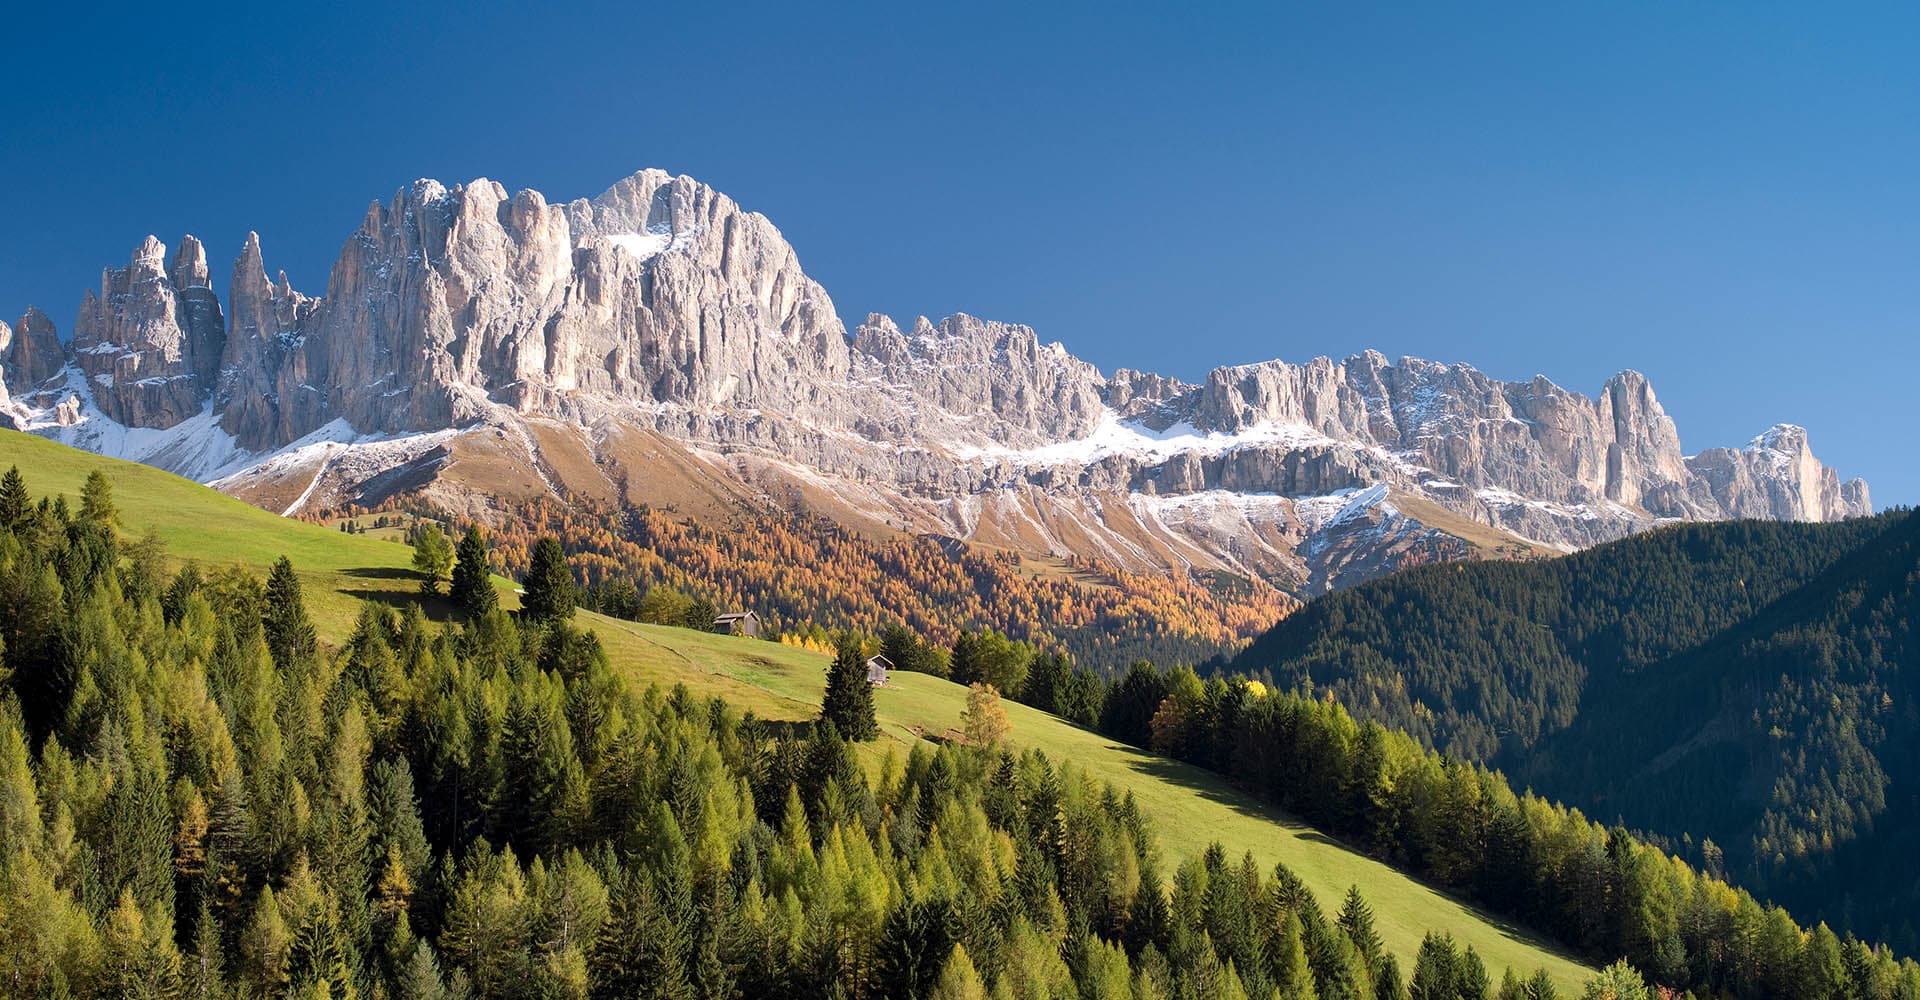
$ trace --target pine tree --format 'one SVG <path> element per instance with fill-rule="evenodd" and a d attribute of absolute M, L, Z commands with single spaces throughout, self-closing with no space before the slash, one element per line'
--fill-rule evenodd
<path fill-rule="evenodd" d="M 1411 1000 L 1456 1000 L 1455 985 L 1458 979 L 1458 956 L 1450 935 L 1439 935 L 1429 932 L 1424 938 L 1418 953 L 1414 973 L 1408 989 Z"/>
<path fill-rule="evenodd" d="M 318 649 L 317 632 L 305 609 L 302 586 L 288 558 L 282 555 L 274 565 L 268 578 L 263 609 L 263 622 L 267 644 L 275 664 L 284 671 L 306 662 Z"/>
<path fill-rule="evenodd" d="M 1369 906 L 1361 895 L 1356 884 L 1350 886 L 1337 922 L 1360 953 L 1370 969 L 1377 969 L 1383 953 L 1383 944 L 1374 928 L 1373 916 Z"/>
<path fill-rule="evenodd" d="M 204 901 L 200 907 L 194 924 L 193 949 L 186 957 L 185 996 L 194 1000 L 212 1000 L 226 995 L 224 972 L 225 961 L 219 926 Z"/>
<path fill-rule="evenodd" d="M 1302 939 L 1303 929 L 1298 917 L 1293 912 L 1287 912 L 1281 925 L 1269 942 L 1268 950 L 1271 967 L 1270 975 L 1281 1000 L 1315 1000 L 1317 993 L 1314 979 Z"/>
<path fill-rule="evenodd" d="M 181 958 L 175 947 L 170 929 L 162 923 L 148 919 L 136 902 L 131 890 L 122 890 L 117 906 L 108 914 L 102 943 L 105 995 L 138 1000 L 160 1000 L 177 997 L 181 987 Z"/>
<path fill-rule="evenodd" d="M 118 526 L 118 512 L 113 499 L 111 484 L 102 471 L 96 469 L 90 473 L 82 486 L 80 516 L 81 521 L 100 527 L 110 538 Z"/>
<path fill-rule="evenodd" d="M 1400 971 L 1397 958 L 1391 953 L 1383 954 L 1375 979 L 1375 1000 L 1409 1000 L 1409 993 L 1403 977 Z"/>
<path fill-rule="evenodd" d="M 462 614 L 471 619 L 483 618 L 497 607 L 498 598 L 491 581 L 487 543 L 478 526 L 468 529 L 458 546 L 457 559 L 451 578 L 450 597 Z"/>
<path fill-rule="evenodd" d="M 714 630 L 718 612 L 714 604 L 703 597 L 692 599 L 686 611 L 685 627 L 702 632 L 710 632 Z"/>
<path fill-rule="evenodd" d="M 835 659 L 829 669 L 822 711 L 822 718 L 832 723 L 842 738 L 854 741 L 867 741 L 879 736 L 875 719 L 872 686 L 868 681 L 860 641 L 852 635 L 845 635 L 839 642 Z"/>
<path fill-rule="evenodd" d="M 0 528 L 15 528 L 24 522 L 32 513 L 32 499 L 23 476 L 16 465 L 11 467 L 0 481 Z"/>
<path fill-rule="evenodd" d="M 522 601 L 523 614 L 533 621 L 545 623 L 564 621 L 572 617 L 575 607 L 574 581 L 559 540 L 550 536 L 541 538 L 532 552 L 530 568 L 522 580 L 524 591 Z"/>
<path fill-rule="evenodd" d="M 412 566 L 422 575 L 421 590 L 430 595 L 438 594 L 442 582 L 448 578 L 454 563 L 453 547 L 436 522 L 428 521 L 415 528 L 410 539 L 413 550 Z"/>
<path fill-rule="evenodd" d="M 1469 945 L 1465 950 L 1457 969 L 1455 985 L 1455 992 L 1460 1000 L 1491 1000 L 1492 987 L 1489 973 L 1474 949 Z"/>
<path fill-rule="evenodd" d="M 442 980 L 438 965 L 431 948 L 426 942 L 418 942 L 397 979 L 395 996 L 400 1000 L 447 1000 L 449 994 Z"/>
<path fill-rule="evenodd" d="M 940 956 L 949 954 L 957 937 L 953 907 L 946 899 L 903 903 L 889 915 L 882 929 L 876 954 L 877 982 L 882 997 L 925 997 L 932 989 L 942 969 L 938 963 Z"/>

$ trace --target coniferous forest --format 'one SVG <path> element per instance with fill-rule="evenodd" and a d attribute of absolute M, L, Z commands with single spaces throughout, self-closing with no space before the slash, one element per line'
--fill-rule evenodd
<path fill-rule="evenodd" d="M 1673 851 L 1807 915 L 1910 950 L 1920 943 L 1914 915 L 1920 904 L 1920 848 L 1912 833 L 1920 819 L 1920 635 L 1920 514 L 1898 512 L 1824 525 L 1743 522 L 1673 527 L 1550 562 L 1432 567 L 1414 570 L 1318 599 L 1258 640 L 1236 659 L 1232 669 L 1263 675 L 1283 687 L 1328 692 L 1361 717 L 1407 731 L 1457 757 L 1496 765 L 1536 789 L 1646 832 Z"/>
<path fill-rule="evenodd" d="M 340 649 L 319 642 L 293 568 L 283 559 L 263 581 L 240 569 L 164 571 L 159 545 L 120 537 L 109 483 L 95 475 L 77 511 L 63 501 L 31 503 L 16 473 L 0 500 L 0 633 L 6 641 L 0 711 L 0 994 L 24 997 L 1375 997 L 1487 995 L 1498 974 L 1438 931 L 1410 969 L 1382 950 L 1364 897 L 1318 901 L 1284 867 L 1264 872 L 1217 849 L 1166 872 L 1151 829 L 1127 796 L 1040 756 L 960 745 L 917 746 L 868 766 L 834 723 L 766 725 L 681 689 L 633 691 L 616 679 L 594 637 L 567 624 L 570 583 L 538 569 L 543 615 L 512 616 L 469 595 L 464 622 L 435 626 L 414 606 L 367 606 Z"/>
<path fill-rule="evenodd" d="M 157 540 L 124 538 L 105 477 L 90 478 L 78 508 L 32 496 L 16 472 L 0 485 L 0 983 L 9 997 L 719 997 L 1312 998 L 1540 998 L 1560 995 L 1543 973 L 1491 968 L 1436 926 L 1411 962 L 1386 952 L 1363 891 L 1318 900 L 1285 865 L 1267 871 L 1216 848 L 1169 869 L 1132 797 L 1038 754 L 995 747 L 1004 719 L 980 738 L 873 754 L 847 738 L 872 735 L 872 697 L 854 681 L 861 636 L 844 636 L 820 723 L 764 723 L 682 688 L 635 690 L 618 679 L 594 636 L 571 625 L 574 584 L 559 546 L 537 545 L 518 616 L 476 588 L 486 542 L 468 531 L 452 568 L 455 620 L 432 624 L 416 604 L 367 606 L 337 649 L 319 641 L 293 567 L 283 559 L 263 581 L 243 569 L 170 568 Z M 1531 796 L 1516 797 L 1497 774 L 1425 751 L 1410 737 L 1355 722 L 1338 704 L 1142 664 L 1115 683 L 999 635 L 966 633 L 944 659 L 898 628 L 878 643 L 974 685 L 983 716 L 997 685 L 1126 740 L 1215 769 L 1349 841 L 1548 934 L 1604 968 L 1587 997 L 1650 997 L 1650 982 L 1700 996 L 1920 997 L 1920 965 L 1792 918 L 1628 835 Z"/>

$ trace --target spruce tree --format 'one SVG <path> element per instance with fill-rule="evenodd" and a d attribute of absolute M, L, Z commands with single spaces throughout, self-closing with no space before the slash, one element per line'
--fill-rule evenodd
<path fill-rule="evenodd" d="M 118 513 L 112 495 L 112 487 L 106 476 L 96 468 L 89 474 L 82 487 L 81 520 L 98 527 L 111 536 L 118 524 Z"/>
<path fill-rule="evenodd" d="M 685 627 L 702 632 L 711 632 L 715 627 L 718 611 L 712 602 L 703 597 L 693 599 L 689 605 L 686 614 Z"/>
<path fill-rule="evenodd" d="M 11 467 L 0 481 L 0 527 L 13 528 L 24 522 L 33 511 L 32 500 L 23 476 L 15 465 Z"/>
<path fill-rule="evenodd" d="M 1375 930 L 1371 909 L 1359 892 L 1357 885 L 1351 885 L 1337 922 L 1364 958 L 1370 970 L 1377 970 L 1383 951 L 1383 944 Z"/>
<path fill-rule="evenodd" d="M 452 572 L 450 596 L 461 614 L 475 619 L 484 617 L 497 607 L 498 597 L 491 583 L 487 544 L 478 526 L 468 528 L 458 547 L 456 563 Z"/>
<path fill-rule="evenodd" d="M 1375 980 L 1375 1000 L 1409 1000 L 1409 993 L 1395 956 L 1389 953 L 1382 956 Z"/>
<path fill-rule="evenodd" d="M 829 670 L 821 717 L 833 724 L 842 738 L 853 741 L 867 741 L 879 736 L 874 712 L 872 688 L 867 679 L 860 640 L 850 634 L 841 638 L 834 661 Z"/>
<path fill-rule="evenodd" d="M 269 575 L 263 612 L 263 623 L 268 646 L 276 665 L 285 670 L 313 655 L 318 649 L 317 634 L 304 606 L 302 586 L 288 558 L 283 556 L 278 559 Z"/>
<path fill-rule="evenodd" d="M 1492 988 L 1490 976 L 1482 961 L 1472 947 L 1468 946 L 1465 950 L 1458 967 L 1455 985 L 1455 991 L 1460 1000 L 1491 1000 Z"/>
<path fill-rule="evenodd" d="M 575 607 L 574 582 L 563 550 L 558 539 L 549 536 L 541 539 L 534 549 L 529 570 L 522 581 L 524 591 L 522 601 L 523 614 L 531 620 L 546 623 L 565 621 L 572 617 Z"/>

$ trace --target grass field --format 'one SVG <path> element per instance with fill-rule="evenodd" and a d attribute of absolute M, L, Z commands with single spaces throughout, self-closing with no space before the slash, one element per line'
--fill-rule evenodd
<path fill-rule="evenodd" d="M 1565 991 L 1575 993 L 1592 971 L 1535 940 L 1391 868 L 1348 850 L 1315 830 L 1240 793 L 1205 771 L 1127 747 L 1036 710 L 1008 702 L 1014 740 L 1131 792 L 1151 819 L 1171 867 L 1217 840 L 1235 857 L 1249 850 L 1264 867 L 1283 861 L 1306 881 L 1330 910 L 1350 885 L 1358 884 L 1374 908 L 1379 933 L 1409 972 L 1422 934 L 1440 928 L 1478 950 L 1496 978 L 1506 965 L 1524 971 L 1545 966 Z M 412 601 L 418 597 L 406 545 L 285 519 L 183 479 L 147 467 L 100 458 L 24 434 L 0 431 L 0 466 L 18 464 L 34 494 L 65 493 L 74 504 L 87 473 L 100 467 L 108 473 L 127 533 L 158 532 L 172 559 L 218 566 L 237 562 L 261 572 L 281 555 L 288 555 L 303 579 L 311 613 L 324 637 L 337 642 L 350 628 L 361 600 Z M 597 631 L 616 665 L 636 683 L 686 684 L 703 695 L 716 695 L 768 719 L 805 719 L 816 714 L 827 661 L 818 654 L 774 643 L 628 622 L 582 613 L 579 624 Z M 876 691 L 876 709 L 892 746 L 905 747 L 921 732 L 939 733 L 958 724 L 966 689 L 931 676 L 896 673 L 890 686 Z M 503 604 L 517 607 L 511 584 L 500 580 Z"/>

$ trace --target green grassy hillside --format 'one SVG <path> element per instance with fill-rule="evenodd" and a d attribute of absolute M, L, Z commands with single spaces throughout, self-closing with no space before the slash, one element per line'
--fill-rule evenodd
<path fill-rule="evenodd" d="M 1207 772 L 1123 745 L 1022 705 L 1007 704 L 1014 740 L 1134 793 L 1170 856 L 1167 869 L 1218 840 L 1235 856 L 1250 850 L 1263 866 L 1284 861 L 1332 908 L 1350 884 L 1358 884 L 1374 907 L 1380 935 L 1409 970 L 1424 931 L 1442 927 L 1479 951 L 1490 968 L 1546 969 L 1570 992 L 1592 972 L 1534 939 L 1379 863 L 1345 849 L 1317 832 L 1235 790 Z M 17 463 L 34 493 L 65 492 L 73 503 L 88 472 L 98 467 L 108 472 L 126 531 L 137 536 L 152 527 L 173 559 L 212 565 L 238 563 L 262 571 L 282 553 L 292 559 L 304 582 L 310 611 L 325 638 L 337 641 L 351 626 L 360 600 L 417 600 L 408 549 L 403 545 L 284 519 L 185 480 L 142 466 L 108 460 L 23 434 L 0 432 L 0 467 Z M 703 694 L 717 695 L 767 718 L 801 719 L 815 716 L 827 666 L 824 656 L 777 644 L 628 622 L 583 613 L 579 624 L 597 631 L 617 667 L 638 682 L 683 683 Z M 966 689 L 926 675 L 896 674 L 892 685 L 876 693 L 876 710 L 893 747 L 958 725 Z M 512 586 L 501 579 L 503 602 L 513 606 Z"/>

